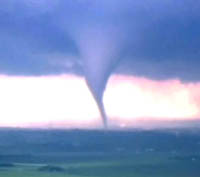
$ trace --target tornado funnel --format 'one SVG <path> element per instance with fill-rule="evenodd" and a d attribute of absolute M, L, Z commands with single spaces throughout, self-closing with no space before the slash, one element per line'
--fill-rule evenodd
<path fill-rule="evenodd" d="M 107 120 L 108 120 L 105 110 L 103 102 L 103 90 L 100 92 L 97 91 L 100 89 L 96 89 L 93 85 L 93 84 L 88 81 L 86 77 L 86 82 L 90 91 L 92 95 L 95 100 L 99 110 L 100 116 L 101 116 L 104 128 L 108 129 L 107 128 Z"/>
<path fill-rule="evenodd" d="M 86 82 L 90 91 L 94 98 L 98 107 L 102 120 L 103 124 L 106 129 L 108 122 L 104 106 L 103 101 L 103 97 L 105 89 L 110 73 L 109 67 L 105 61 L 96 56 L 94 60 L 90 59 L 85 60 L 85 76 Z"/>
<path fill-rule="evenodd" d="M 118 60 L 119 43 L 116 39 L 117 39 L 116 35 L 113 28 L 103 28 L 96 26 L 92 26 L 86 25 L 88 26 L 82 28 L 80 33 L 76 33 L 75 37 L 80 53 L 83 63 L 83 68 L 86 82 L 96 102 L 105 128 L 108 126 L 108 121 L 105 110 L 103 102 L 103 96 L 106 85 L 109 77 L 112 72 L 114 67 Z"/>

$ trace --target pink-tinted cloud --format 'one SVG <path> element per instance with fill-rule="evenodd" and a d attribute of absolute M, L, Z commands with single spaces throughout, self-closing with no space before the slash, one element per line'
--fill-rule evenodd
<path fill-rule="evenodd" d="M 30 77 L 12 77 L 2 76 L 0 79 L 0 95 L 1 99 L 0 102 L 0 106 L 1 110 L 0 115 L 3 119 L 0 120 L 0 125 L 7 126 L 31 126 L 46 125 L 50 125 L 54 122 L 66 122 L 65 124 L 68 126 L 76 126 L 78 127 L 91 124 L 95 124 L 97 120 L 98 114 L 98 110 L 96 110 L 96 106 L 86 86 L 83 78 L 81 78 L 69 75 L 63 75 L 61 76 Z"/>
<path fill-rule="evenodd" d="M 57 76 L 29 77 L 0 76 L 0 118 L 0 126 L 40 127 L 47 128 L 51 127 L 84 128 L 94 128 L 101 127 L 102 124 L 96 104 L 87 87 L 83 78 L 72 75 L 61 75 Z M 200 83 L 183 83 L 177 79 L 161 81 L 154 81 L 149 79 L 130 76 L 114 75 L 110 79 L 104 95 L 104 101 L 106 110 L 109 117 L 108 123 L 112 127 L 150 127 L 159 122 L 156 126 L 161 126 L 160 122 L 162 122 L 162 126 L 174 126 L 173 122 L 178 122 L 196 120 L 200 117 Z"/>
<path fill-rule="evenodd" d="M 200 94 L 198 91 L 200 88 L 200 83 L 184 83 L 177 79 L 172 80 L 158 81 L 151 80 L 146 78 L 142 78 L 130 76 L 123 76 L 118 75 L 111 77 L 107 90 L 105 94 L 105 102 L 108 114 L 110 115 L 112 122 L 118 122 L 119 125 L 126 126 L 134 126 L 147 122 L 149 125 L 149 121 L 155 122 L 164 121 L 169 122 L 173 121 L 194 120 L 200 118 Z"/>

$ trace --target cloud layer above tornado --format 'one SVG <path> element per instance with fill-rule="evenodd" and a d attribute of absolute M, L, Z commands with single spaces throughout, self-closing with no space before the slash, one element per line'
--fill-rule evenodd
<path fill-rule="evenodd" d="M 105 56 L 101 56 L 105 64 L 114 57 L 119 59 L 115 72 L 126 74 L 131 74 L 159 79 L 178 78 L 185 80 L 199 80 L 199 37 L 198 32 L 200 28 L 199 15 L 199 3 L 194 1 L 189 2 L 185 0 L 179 2 L 169 1 L 165 2 L 159 1 L 133 1 L 127 0 L 123 1 L 119 0 L 111 1 L 88 0 L 50 1 L 43 0 L 35 1 L 30 0 L 10 1 L 2 0 L 0 10 L 0 36 L 1 40 L 0 45 L 0 72 L 5 74 L 30 75 L 37 75 L 63 73 L 71 73 L 82 74 L 81 59 L 88 55 L 87 50 L 92 50 L 97 53 L 91 57 L 97 57 L 99 50 L 104 50 L 103 45 L 110 52 L 105 51 L 110 58 L 108 60 Z M 97 39 L 97 46 L 91 46 L 89 41 L 99 37 L 101 40 Z M 56 65 L 55 56 L 58 63 L 68 63 L 68 65 Z"/>

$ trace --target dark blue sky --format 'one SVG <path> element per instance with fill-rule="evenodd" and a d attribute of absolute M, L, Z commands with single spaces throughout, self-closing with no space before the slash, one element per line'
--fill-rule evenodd
<path fill-rule="evenodd" d="M 200 37 L 199 33 L 200 29 L 200 2 L 192 0 L 183 0 L 179 1 L 169 0 L 165 1 L 155 0 L 136 1 L 130 0 L 93 0 L 38 0 L 38 2 L 31 0 L 1 0 L 0 5 L 0 74 L 21 75 L 40 75 L 66 73 L 70 73 L 83 74 L 84 64 L 82 60 L 83 56 L 92 56 L 91 51 L 98 53 L 105 52 L 109 53 L 105 59 L 103 54 L 98 55 L 104 60 L 103 64 L 107 66 L 108 60 L 112 60 L 112 65 L 108 67 L 109 73 L 114 67 L 114 72 L 118 73 L 142 76 L 158 79 L 179 78 L 186 81 L 200 80 Z M 95 46 L 91 45 L 95 42 Z M 110 52 L 107 51 L 111 48 Z M 96 67 L 94 62 L 94 68 Z"/>

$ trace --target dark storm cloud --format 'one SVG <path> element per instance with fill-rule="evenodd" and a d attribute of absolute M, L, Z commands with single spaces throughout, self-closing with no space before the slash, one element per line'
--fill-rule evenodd
<path fill-rule="evenodd" d="M 99 107 L 105 125 L 106 127 L 106 116 L 102 99 L 104 90 L 108 79 L 111 73 L 115 72 L 124 74 L 137 75 L 159 79 L 176 78 L 184 80 L 199 80 L 199 59 L 200 53 L 199 49 L 200 39 L 198 33 L 200 29 L 199 12 L 200 3 L 193 0 L 172 1 L 148 0 L 141 1 L 123 0 L 60 0 L 40 0 L 36 1 L 32 0 L 2 0 L 0 6 L 0 72 L 5 74 L 22 75 L 40 75 L 64 73 L 74 73 L 84 75 Z"/>
<path fill-rule="evenodd" d="M 55 24 L 52 16 L 48 10 L 44 11 L 39 10 L 44 6 L 41 7 L 39 3 L 36 7 L 28 4 L 28 5 L 22 1 L 13 1 L 13 3 L 4 1 L 4 3 L 1 7 L 0 12 L 0 36 L 1 40 L 0 45 L 0 58 L 1 56 L 0 67 L 1 71 L 10 74 L 24 74 L 22 75 L 30 74 L 46 74 L 51 73 L 56 71 L 56 68 L 51 68 L 51 65 L 48 65 L 49 60 L 49 56 L 47 54 L 54 56 L 57 54 L 63 58 L 65 58 L 72 53 L 76 52 L 75 46 L 70 38 L 67 33 L 63 31 Z"/>
<path fill-rule="evenodd" d="M 199 18 L 200 14 L 198 11 L 200 6 L 198 2 L 194 1 L 160 1 L 156 0 L 152 1 L 110 0 L 111 1 L 86 0 L 50 1 L 44 0 L 38 1 L 26 0 L 2 0 L 0 7 L 0 73 L 27 75 L 38 74 L 50 74 L 68 72 L 82 73 L 81 65 L 81 59 L 89 55 L 93 58 L 93 54 L 85 52 L 88 45 L 93 50 L 97 53 L 105 52 L 108 47 L 113 48 L 107 56 L 101 56 L 103 65 L 106 66 L 108 61 L 112 60 L 108 65 L 106 77 L 118 61 L 115 72 L 127 74 L 141 75 L 161 79 L 177 77 L 186 80 L 199 80 L 199 55 L 200 37 L 198 33 L 200 29 L 200 25 Z M 94 42 L 97 44 L 95 49 L 90 46 Z M 99 38 L 94 35 L 99 33 Z M 87 43 L 87 41 L 92 41 L 91 43 Z M 81 42 L 84 38 L 85 42 Z"/>

